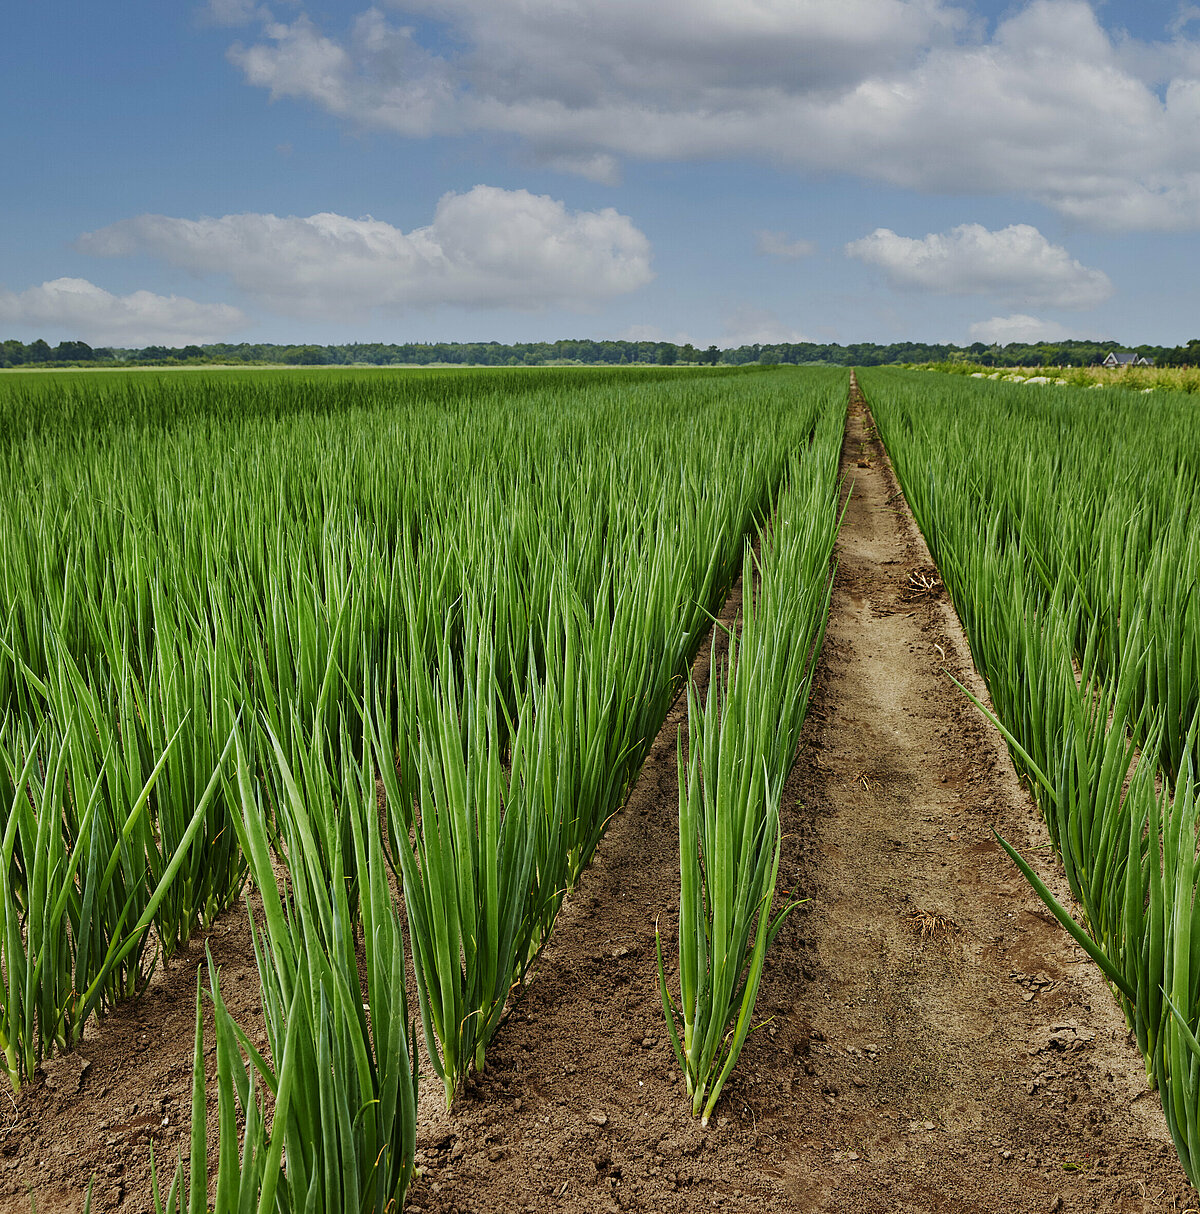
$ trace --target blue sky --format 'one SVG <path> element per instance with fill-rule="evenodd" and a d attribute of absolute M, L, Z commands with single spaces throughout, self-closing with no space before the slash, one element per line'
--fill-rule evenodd
<path fill-rule="evenodd" d="M 45 2 L 11 7 L 0 52 L 0 336 L 124 345 L 197 341 L 530 340 L 575 336 L 642 337 L 727 345 L 746 341 L 1003 341 L 1074 336 L 1175 344 L 1200 335 L 1200 3 L 1045 0 L 1002 4 L 947 0 L 570 0 L 208 0 L 104 6 Z"/>

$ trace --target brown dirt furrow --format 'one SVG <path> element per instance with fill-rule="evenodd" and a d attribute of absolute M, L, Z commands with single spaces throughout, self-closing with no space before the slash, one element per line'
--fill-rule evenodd
<path fill-rule="evenodd" d="M 857 392 L 851 407 L 842 464 L 853 490 L 838 548 L 839 568 L 819 690 L 795 780 L 801 844 L 793 854 L 794 876 L 813 898 L 803 937 L 782 941 L 803 951 L 806 982 L 772 989 L 779 1009 L 811 1031 L 794 1035 L 796 1061 L 790 1091 L 775 1068 L 775 1107 L 791 1105 L 797 1125 L 769 1166 L 799 1209 L 919 1211 L 1178 1210 L 1193 1199 L 1118 1009 L 1099 975 L 1040 904 L 995 842 L 993 828 L 1037 857 L 1042 875 L 1061 898 L 1067 891 L 1049 856 L 1042 824 L 997 735 L 948 679 L 951 673 L 985 698 L 962 632 Z M 776 957 L 777 973 L 789 964 L 783 950 Z"/>

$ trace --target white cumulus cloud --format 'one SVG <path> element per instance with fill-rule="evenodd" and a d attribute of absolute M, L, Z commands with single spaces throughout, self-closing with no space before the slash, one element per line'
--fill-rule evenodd
<path fill-rule="evenodd" d="M 174 295 L 162 296 L 143 289 L 126 295 L 115 295 L 84 279 L 62 277 L 16 293 L 0 287 L 0 323 L 43 329 L 69 340 L 84 340 L 94 345 L 141 346 L 152 344 L 183 345 L 216 341 L 245 328 L 249 320 L 241 310 L 228 304 L 209 304 Z"/>
<path fill-rule="evenodd" d="M 1200 227 L 1200 48 L 1186 6 L 1164 42 L 1149 43 L 1109 33 L 1088 0 L 1029 0 L 990 28 L 965 4 L 936 0 L 459 0 L 393 0 L 385 7 L 366 8 L 344 30 L 324 28 L 308 16 L 259 22 L 257 36 L 229 50 L 248 82 L 277 96 L 304 100 L 359 126 L 389 129 L 411 137 L 479 132 L 519 136 L 548 164 L 602 181 L 617 180 L 619 159 L 673 160 L 752 156 L 816 171 L 848 172 L 925 192 L 1023 194 L 1093 226 L 1116 230 Z M 442 29 L 435 44 L 424 31 Z"/>
<path fill-rule="evenodd" d="M 811 241 L 800 239 L 790 239 L 785 233 L 767 230 L 756 232 L 756 251 L 761 255 L 784 261 L 800 260 L 812 255 L 815 251 L 815 246 Z"/>
<path fill-rule="evenodd" d="M 146 253 L 197 274 L 220 274 L 276 313 L 315 316 L 361 316 L 376 308 L 392 310 L 425 309 L 439 305 L 534 310 L 553 305 L 582 309 L 642 287 L 652 279 L 650 242 L 629 218 L 611 208 L 574 212 L 550 197 L 480 185 L 463 194 L 447 193 L 438 203 L 431 224 L 408 232 L 371 217 L 354 219 L 328 212 L 300 218 L 251 213 L 196 220 L 144 214 L 82 236 L 76 244 L 82 251 L 107 257 Z"/>
<path fill-rule="evenodd" d="M 1018 223 L 993 232 L 979 224 L 962 224 L 946 233 L 931 233 L 922 238 L 904 237 L 885 227 L 845 246 L 847 255 L 881 268 L 892 287 L 955 295 L 994 295 L 1018 304 L 1073 309 L 1092 308 L 1113 295 L 1113 284 L 1102 271 L 1085 267 L 1062 247 L 1050 243 L 1035 226 Z"/>
<path fill-rule="evenodd" d="M 865 73 L 901 69 L 930 45 L 946 42 L 965 21 L 960 8 L 935 0 L 663 0 L 406 0 L 389 5 L 402 14 L 392 22 L 377 6 L 362 11 L 341 39 L 325 33 L 305 14 L 290 22 L 265 21 L 259 43 L 231 47 L 230 56 L 251 82 L 282 96 L 304 97 L 371 124 L 410 129 L 409 106 L 415 89 L 437 95 L 442 104 L 432 125 L 441 129 L 490 124 L 532 134 L 540 123 L 548 144 L 574 109 L 583 119 L 632 101 L 656 105 L 664 114 L 685 111 L 706 96 L 719 108 L 736 105 L 743 90 L 778 89 L 787 92 L 836 89 L 857 84 Z M 462 49 L 450 58 L 425 49 L 403 15 L 446 24 Z"/>
<path fill-rule="evenodd" d="M 462 127 L 456 115 L 455 76 L 446 62 L 420 45 L 409 27 L 390 25 L 376 8 L 360 14 L 344 42 L 326 35 L 304 14 L 291 23 L 267 21 L 262 28 L 266 41 L 249 46 L 238 43 L 229 49 L 229 59 L 242 69 L 248 82 L 268 90 L 272 98 L 289 97 L 310 100 L 336 116 L 418 137 Z"/>

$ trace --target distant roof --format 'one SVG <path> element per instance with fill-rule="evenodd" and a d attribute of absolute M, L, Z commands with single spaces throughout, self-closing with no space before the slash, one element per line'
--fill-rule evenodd
<path fill-rule="evenodd" d="M 1105 361 L 1112 359 L 1119 365 L 1127 365 L 1135 363 L 1138 359 L 1137 353 L 1129 351 L 1111 351 L 1106 357 Z"/>

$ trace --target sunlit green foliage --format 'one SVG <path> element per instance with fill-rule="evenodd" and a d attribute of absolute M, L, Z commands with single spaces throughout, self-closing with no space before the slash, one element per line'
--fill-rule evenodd
<path fill-rule="evenodd" d="M 688 685 L 688 747 L 678 755 L 681 886 L 679 935 L 680 993 L 677 1004 L 669 990 L 660 943 L 658 947 L 659 984 L 670 1039 L 684 1073 L 693 1111 L 706 1124 L 749 1032 L 766 952 L 789 907 L 771 913 L 779 862 L 781 793 L 795 756 L 827 619 L 832 585 L 831 555 L 837 530 L 837 471 L 846 400 L 839 391 L 828 399 L 811 443 L 793 456 L 758 556 L 748 542 L 743 563 L 744 610 L 729 637 L 727 656 L 718 658 L 720 632 L 714 640 L 707 693 L 702 699 L 693 682 Z"/>
<path fill-rule="evenodd" d="M 759 527 L 844 379 L 836 373 L 657 371 L 216 373 L 8 377 L 0 387 L 0 807 L 5 812 L 0 995 L 8 1072 L 16 1085 L 51 1048 L 71 1048 L 89 1015 L 142 988 L 154 965 L 235 899 L 251 876 L 267 914 L 257 948 L 269 1049 L 261 1058 L 224 1010 L 215 971 L 205 985 L 216 1012 L 219 1102 L 217 1207 L 380 1208 L 402 1199 L 411 1164 L 409 1112 L 415 1065 L 403 1001 L 403 950 L 386 871 L 401 877 L 426 1046 L 449 1101 L 469 1066 L 480 1066 L 508 995 L 546 938 L 559 906 L 624 797 L 743 558 L 743 538 Z M 161 1199 L 204 1209 L 206 1152 L 199 1110 L 189 1169 Z M 360 1114 L 375 1099 L 381 1121 Z"/>

